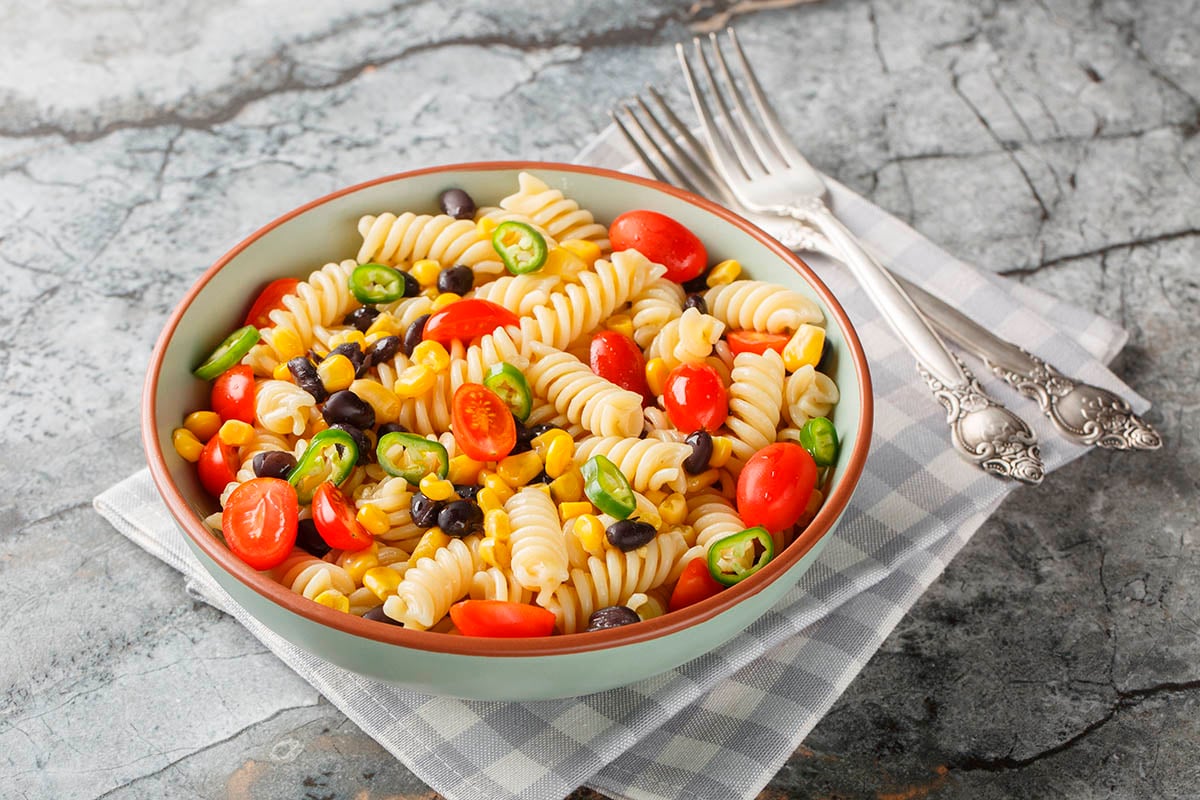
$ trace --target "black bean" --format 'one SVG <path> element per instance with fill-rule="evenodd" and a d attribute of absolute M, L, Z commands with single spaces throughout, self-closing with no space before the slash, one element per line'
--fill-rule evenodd
<path fill-rule="evenodd" d="M 446 292 L 464 295 L 474 287 L 475 274 L 470 267 L 463 265 L 457 265 L 440 271 L 437 280 L 437 288 L 439 292 Z"/>
<path fill-rule="evenodd" d="M 341 422 L 330 424 L 330 428 L 344 431 L 354 439 L 358 449 L 358 454 L 356 463 L 362 465 L 374 463 L 375 459 L 375 449 L 365 431 L 356 426 Z"/>
<path fill-rule="evenodd" d="M 322 411 L 325 422 L 331 426 L 337 423 L 344 423 L 363 430 L 374 427 L 375 421 L 375 413 L 372 406 L 349 390 L 340 390 L 329 396 L 324 405 Z"/>
<path fill-rule="evenodd" d="M 396 626 L 403 627 L 402 623 L 389 617 L 384 613 L 382 604 L 373 608 L 363 614 L 363 619 L 367 619 Z"/>
<path fill-rule="evenodd" d="M 252 461 L 252 467 L 256 477 L 272 477 L 286 480 L 298 462 L 291 453 L 284 451 L 268 451 L 256 454 Z"/>
<path fill-rule="evenodd" d="M 824 338 L 822 345 L 822 350 L 816 367 L 817 371 L 829 374 L 831 365 L 829 363 L 832 351 L 832 347 L 828 338 Z"/>
<path fill-rule="evenodd" d="M 636 519 L 624 519 L 614 523 L 606 529 L 606 537 L 613 546 L 625 552 L 634 550 L 650 542 L 656 536 L 656 530 L 653 525 Z"/>
<path fill-rule="evenodd" d="M 297 531 L 296 546 L 304 550 L 314 557 L 321 558 L 332 549 L 322 538 L 317 530 L 315 523 L 312 519 L 304 519 L 299 521 Z"/>
<path fill-rule="evenodd" d="M 690 294 L 699 293 L 703 293 L 708 290 L 707 281 L 709 270 L 705 269 L 700 275 L 683 283 L 682 287 L 686 293 Z"/>
<path fill-rule="evenodd" d="M 639 615 L 627 606 L 615 605 L 599 609 L 593 612 L 589 617 L 586 632 L 618 627 L 642 621 Z"/>
<path fill-rule="evenodd" d="M 342 323 L 346 325 L 351 325 L 361 332 L 365 333 L 380 313 L 377 309 L 372 306 L 362 306 L 348 313 Z"/>
<path fill-rule="evenodd" d="M 445 504 L 440 501 L 435 501 L 418 491 L 412 497 L 410 508 L 411 517 L 414 525 L 421 528 L 430 528 L 437 524 L 439 514 Z"/>
<path fill-rule="evenodd" d="M 475 500 L 479 491 L 482 487 L 478 485 L 461 485 L 455 484 L 454 487 L 456 494 L 461 498 L 467 500 Z"/>
<path fill-rule="evenodd" d="M 438 514 L 437 521 L 438 527 L 449 536 L 460 538 L 470 534 L 482 532 L 483 528 L 484 514 L 479 505 L 472 500 L 460 499 L 448 502 Z"/>
<path fill-rule="evenodd" d="M 688 294 L 683 303 L 683 309 L 695 308 L 703 314 L 708 314 L 708 308 L 705 298 L 699 293 Z"/>
<path fill-rule="evenodd" d="M 549 477 L 547 472 L 544 469 L 531 479 L 528 485 L 546 484 L 548 485 L 553 480 Z"/>
<path fill-rule="evenodd" d="M 368 347 L 364 356 L 364 370 L 385 362 L 391 360 L 400 349 L 402 341 L 399 336 L 391 335 L 379 339 Z"/>
<path fill-rule="evenodd" d="M 706 471 L 713 454 L 713 441 L 711 435 L 706 430 L 696 430 L 685 439 L 685 443 L 691 445 L 692 453 L 683 461 L 683 467 L 688 474 L 697 475 Z"/>
<path fill-rule="evenodd" d="M 404 291 L 402 295 L 403 298 L 410 298 L 415 297 L 420 293 L 421 289 L 419 282 L 412 275 L 407 272 L 399 271 L 404 283 Z"/>
<path fill-rule="evenodd" d="M 392 432 L 407 433 L 409 432 L 406 427 L 398 423 L 393 422 L 381 425 L 378 429 L 377 436 L 380 440 L 384 436 Z"/>
<path fill-rule="evenodd" d="M 457 219 L 472 219 L 477 207 L 470 195 L 464 190 L 457 188 L 452 188 L 444 191 L 439 195 L 439 206 L 444 213 Z"/>
<path fill-rule="evenodd" d="M 355 369 L 357 375 L 358 371 L 363 367 L 365 359 L 365 354 L 359 345 L 354 342 L 346 342 L 335 347 L 327 354 L 326 359 L 330 358 L 336 355 L 343 355 L 351 362 Z"/>
<path fill-rule="evenodd" d="M 299 356 L 288 361 L 287 366 L 297 385 L 312 395 L 317 402 L 322 402 L 329 396 L 313 364 L 307 357 Z"/>
<path fill-rule="evenodd" d="M 413 321 L 404 334 L 401 350 L 407 356 L 411 357 L 414 350 L 422 341 L 425 325 L 431 315 L 425 314 Z"/>

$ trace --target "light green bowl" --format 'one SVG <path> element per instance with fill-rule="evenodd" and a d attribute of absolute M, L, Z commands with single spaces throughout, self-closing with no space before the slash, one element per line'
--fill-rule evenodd
<path fill-rule="evenodd" d="M 665 185 L 605 170 L 552 163 L 502 162 L 444 166 L 391 176 L 333 193 L 277 219 L 236 246 L 201 277 L 171 315 L 153 353 L 143 393 L 143 440 L 154 481 L 197 558 L 227 592 L 265 626 L 308 651 L 356 673 L 426 692 L 491 700 L 519 700 L 580 695 L 632 683 L 680 665 L 724 643 L 774 605 L 812 563 L 846 507 L 866 460 L 872 421 L 870 381 L 862 347 L 841 306 L 805 264 L 754 226 L 712 203 Z M 249 305 L 263 285 L 275 278 L 305 275 L 325 263 L 354 256 L 361 243 L 355 224 L 361 215 L 404 210 L 437 214 L 436 198 L 446 187 L 462 187 L 482 206 L 515 191 L 519 171 L 531 172 L 608 223 L 623 211 L 640 208 L 657 210 L 682 222 L 703 239 L 712 262 L 736 257 L 752 277 L 778 283 L 811 296 L 823 309 L 833 353 L 831 372 L 842 396 L 832 415 L 843 446 L 821 511 L 804 533 L 758 573 L 712 598 L 640 624 L 595 632 L 533 639 L 485 639 L 409 630 L 336 612 L 293 593 L 237 559 L 200 521 L 218 507 L 200 486 L 194 467 L 175 454 L 170 435 L 189 411 L 208 406 L 208 386 L 190 373 L 228 332 L 241 325 Z"/>

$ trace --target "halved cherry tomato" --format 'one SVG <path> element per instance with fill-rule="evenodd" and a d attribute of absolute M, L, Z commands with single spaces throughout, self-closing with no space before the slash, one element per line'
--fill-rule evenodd
<path fill-rule="evenodd" d="M 276 478 L 253 478 L 238 486 L 229 496 L 221 518 L 223 535 L 232 552 L 254 569 L 265 570 L 278 566 L 286 559 L 295 544 L 298 528 L 298 503 L 295 491 L 286 481 Z"/>
<path fill-rule="evenodd" d="M 607 330 L 596 334 L 591 340 L 589 352 L 589 363 L 593 372 L 620 387 L 640 394 L 649 402 L 653 402 L 653 396 L 650 392 L 645 375 L 645 363 L 642 351 L 632 339 L 616 331 Z"/>
<path fill-rule="evenodd" d="M 738 512 L 747 526 L 762 526 L 772 533 L 783 531 L 795 524 L 804 512 L 817 481 L 817 468 L 810 454 L 799 445 L 789 442 L 778 442 L 761 449 L 747 461 L 738 479 L 736 496 Z"/>
<path fill-rule="evenodd" d="M 480 384 L 464 383 L 455 392 L 452 402 L 452 430 L 455 440 L 465 455 L 477 461 L 493 461 L 505 458 L 516 444 L 516 426 L 510 409 L 499 396 Z"/>
<path fill-rule="evenodd" d="M 285 309 L 282 301 L 286 295 L 293 294 L 300 281 L 293 278 L 282 278 L 271 282 L 262 291 L 251 307 L 246 318 L 245 324 L 261 329 L 272 327 L 274 323 L 270 320 L 269 315 L 272 310 Z"/>
<path fill-rule="evenodd" d="M 235 365 L 221 374 L 214 382 L 211 392 L 211 409 L 218 414 L 223 421 L 238 420 L 251 424 L 255 422 L 255 381 L 252 367 L 245 365 Z"/>
<path fill-rule="evenodd" d="M 774 350 L 781 354 L 789 341 L 789 336 L 782 334 L 778 334 L 749 330 L 735 330 L 727 333 L 726 338 L 731 350 L 735 355 L 740 353 L 747 352 L 761 355 L 768 350 Z"/>
<path fill-rule="evenodd" d="M 677 367 L 669 373 L 664 384 L 663 400 L 668 416 L 677 429 L 689 433 L 703 428 L 711 432 L 717 430 L 728 416 L 728 400 L 726 388 L 720 376 L 713 367 L 703 364 L 685 364 Z"/>
<path fill-rule="evenodd" d="M 197 464 L 198 475 L 202 485 L 208 493 L 214 497 L 220 496 L 228 483 L 235 481 L 239 464 L 236 449 L 222 442 L 219 436 L 213 435 L 202 449 Z"/>
<path fill-rule="evenodd" d="M 661 264 L 667 268 L 666 278 L 681 283 L 699 276 L 707 266 L 708 257 L 706 249 L 698 237 L 682 224 L 672 218 L 657 212 L 646 210 L 636 210 L 621 214 L 612 223 L 609 229 L 609 237 L 613 251 L 636 249 L 653 262 Z"/>
<path fill-rule="evenodd" d="M 550 636 L 554 631 L 555 617 L 552 612 L 538 606 L 507 601 L 491 600 L 463 600 L 451 606 L 449 611 L 452 621 L 461 633 L 467 636 L 509 638 Z"/>
<path fill-rule="evenodd" d="M 682 572 L 671 595 L 668 606 L 670 612 L 686 607 L 719 593 L 724 587 L 713 578 L 709 571 L 706 559 L 701 557 L 689 561 Z"/>
<path fill-rule="evenodd" d="M 422 336 L 423 340 L 447 343 L 454 340 L 469 341 L 477 337 L 490 333 L 498 327 L 518 324 L 518 318 L 516 314 L 497 304 L 482 299 L 470 298 L 457 301 L 432 314 L 426 322 Z"/>
<path fill-rule="evenodd" d="M 311 505 L 313 519 L 319 535 L 332 548 L 353 551 L 363 550 L 371 545 L 374 540 L 370 533 L 365 530 L 356 519 L 356 510 L 341 491 L 331 482 L 324 482 L 314 492 Z"/>

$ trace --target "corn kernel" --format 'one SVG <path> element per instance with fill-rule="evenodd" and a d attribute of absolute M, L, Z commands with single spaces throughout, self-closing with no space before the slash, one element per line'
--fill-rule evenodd
<path fill-rule="evenodd" d="M 204 446 L 197 438 L 194 433 L 186 428 L 181 427 L 174 430 L 172 434 L 172 443 L 177 453 L 188 462 L 197 462 Z"/>
<path fill-rule="evenodd" d="M 395 594 L 402 577 L 398 571 L 385 566 L 378 566 L 367 570 L 363 575 L 362 584 L 368 589 L 381 601 L 386 600 L 387 597 Z"/>
<path fill-rule="evenodd" d="M 306 351 L 304 343 L 297 332 L 288 327 L 275 328 L 271 340 L 271 347 L 282 362 L 304 355 Z"/>
<path fill-rule="evenodd" d="M 272 371 L 272 378 L 276 380 L 291 382 L 293 381 L 293 376 L 285 361 L 276 365 Z"/>
<path fill-rule="evenodd" d="M 330 337 L 329 341 L 329 345 L 331 349 L 347 343 L 353 343 L 359 346 L 360 349 L 366 347 L 366 341 L 364 333 L 354 329 L 349 329 L 337 333 Z"/>
<path fill-rule="evenodd" d="M 478 551 L 481 560 L 487 565 L 501 569 L 508 569 L 511 565 L 511 550 L 508 542 L 489 538 L 486 538 L 480 542 Z"/>
<path fill-rule="evenodd" d="M 711 270 L 706 278 L 706 286 L 713 287 L 730 284 L 739 277 L 742 269 L 740 264 L 737 260 L 729 259 L 719 263 Z"/>
<path fill-rule="evenodd" d="M 418 296 L 424 297 L 430 300 L 434 300 L 439 296 L 440 292 L 434 285 L 421 290 Z"/>
<path fill-rule="evenodd" d="M 348 386 L 349 390 L 373 408 L 376 424 L 385 424 L 394 422 L 398 419 L 401 408 L 401 402 L 395 393 L 377 381 L 366 379 L 356 379 Z"/>
<path fill-rule="evenodd" d="M 571 251 L 561 247 L 551 247 L 547 253 L 546 260 L 541 271 L 548 275 L 558 275 L 565 278 L 572 278 L 587 269 L 588 265 L 577 255 Z"/>
<path fill-rule="evenodd" d="M 603 555 L 605 544 L 605 527 L 598 517 L 587 512 L 575 519 L 573 530 L 582 547 L 591 555 L 598 556 Z"/>
<path fill-rule="evenodd" d="M 584 483 L 581 471 L 578 467 L 572 467 L 551 482 L 550 487 L 552 498 L 558 503 L 577 501 L 583 499 Z"/>
<path fill-rule="evenodd" d="M 407 399 L 420 396 L 431 390 L 435 386 L 437 378 L 436 373 L 425 365 L 414 364 L 401 372 L 394 383 L 393 390 L 400 399 Z"/>
<path fill-rule="evenodd" d="M 361 585 L 364 574 L 370 569 L 379 566 L 376 544 L 372 544 L 368 549 L 346 554 L 342 560 L 341 566 L 357 585 Z"/>
<path fill-rule="evenodd" d="M 508 541 L 511 535 L 511 522 L 507 513 L 501 509 L 494 509 L 485 513 L 484 520 L 484 533 L 486 537 L 500 541 Z"/>
<path fill-rule="evenodd" d="M 619 314 L 611 317 L 605 322 L 605 328 L 621 334 L 632 340 L 634 331 L 632 320 L 627 314 Z"/>
<path fill-rule="evenodd" d="M 732 440 L 726 436 L 714 436 L 712 439 L 712 452 L 709 462 L 709 467 L 714 468 L 720 468 L 726 466 L 732 455 Z"/>
<path fill-rule="evenodd" d="M 572 467 L 575 445 L 573 438 L 563 430 L 555 428 L 534 439 L 535 452 L 544 459 L 545 471 L 551 480 L 556 479 L 564 474 Z"/>
<path fill-rule="evenodd" d="M 344 355 L 338 353 L 321 361 L 317 366 L 317 373 L 325 389 L 330 393 L 346 389 L 355 381 L 355 369 L 353 363 Z"/>
<path fill-rule="evenodd" d="M 496 473 L 510 488 L 516 488 L 525 486 L 543 470 L 543 463 L 537 453 L 533 451 L 527 451 L 522 453 L 506 457 L 497 464 Z"/>
<path fill-rule="evenodd" d="M 436 285 L 437 279 L 442 269 L 441 265 L 438 261 L 431 259 L 421 259 L 413 263 L 409 273 L 415 278 L 421 287 L 431 287 Z"/>
<path fill-rule="evenodd" d="M 561 520 L 565 523 L 569 519 L 587 514 L 591 514 L 594 509 L 592 505 L 589 501 L 578 501 L 574 502 L 567 502 L 559 504 L 559 511 Z"/>
<path fill-rule="evenodd" d="M 670 492 L 662 489 L 653 489 L 645 492 L 644 495 L 656 507 L 666 500 Z"/>
<path fill-rule="evenodd" d="M 338 590 L 334 589 L 328 589 L 318 594 L 313 600 L 319 604 L 347 614 L 350 607 L 348 598 Z"/>
<path fill-rule="evenodd" d="M 560 248 L 568 251 L 579 257 L 585 263 L 586 267 L 590 269 L 600 257 L 602 253 L 600 246 L 594 242 L 587 240 L 575 239 L 571 239 L 559 243 Z"/>
<path fill-rule="evenodd" d="M 820 359 L 825 339 L 825 331 L 821 327 L 805 323 L 800 325 L 785 346 L 782 354 L 785 367 L 788 371 L 793 372 L 805 366 L 816 366 Z"/>
<path fill-rule="evenodd" d="M 438 527 L 432 527 L 423 535 L 411 554 L 410 565 L 416 565 L 421 558 L 432 558 L 438 550 L 447 546 L 451 538 Z"/>
<path fill-rule="evenodd" d="M 368 340 L 373 336 L 381 336 L 400 335 L 402 332 L 399 320 L 390 313 L 385 312 L 378 315 L 367 329 L 365 336 Z"/>
<path fill-rule="evenodd" d="M 438 477 L 434 473 L 430 473 L 421 478 L 419 485 L 420 491 L 432 500 L 437 501 L 441 501 L 448 500 L 456 494 L 453 484 L 449 481 Z"/>
<path fill-rule="evenodd" d="M 448 368 L 450 363 L 450 356 L 443 344 L 439 342 L 430 340 L 422 342 L 415 347 L 412 354 L 412 362 L 426 366 L 436 372 L 441 372 Z"/>
<path fill-rule="evenodd" d="M 493 470 L 483 469 L 480 474 L 480 482 L 484 487 L 492 490 L 502 504 L 506 503 L 513 495 L 514 491 L 504 479 Z"/>
<path fill-rule="evenodd" d="M 390 530 L 390 522 L 387 514 L 379 506 L 372 503 L 366 503 L 356 513 L 356 519 L 360 525 L 373 535 L 378 536 L 385 534 Z"/>
<path fill-rule="evenodd" d="M 464 454 L 450 458 L 447 479 L 452 483 L 458 485 L 471 485 L 477 483 L 480 470 L 482 469 L 483 463 L 475 460 Z"/>
<path fill-rule="evenodd" d="M 234 447 L 240 447 L 251 442 L 255 436 L 255 430 L 253 426 L 241 420 L 232 419 L 224 422 L 218 432 L 218 437 L 224 444 Z"/>
<path fill-rule="evenodd" d="M 207 442 L 219 429 L 221 425 L 221 419 L 215 412 L 207 410 L 200 410 L 188 414 L 183 421 L 183 427 L 189 431 L 201 442 Z"/>
<path fill-rule="evenodd" d="M 449 305 L 461 300 L 461 296 L 453 292 L 442 292 L 436 296 L 432 305 L 431 310 L 433 312 L 439 311 Z"/>
<path fill-rule="evenodd" d="M 658 510 L 664 524 L 669 525 L 678 525 L 683 524 L 686 519 L 687 513 L 687 507 L 685 497 L 681 494 L 676 492 L 669 495 L 663 502 L 658 505 Z"/>
<path fill-rule="evenodd" d="M 321 415 L 317 415 L 310 420 L 305 432 L 305 438 L 309 438 L 324 430 L 328 429 L 328 424 Z"/>
<path fill-rule="evenodd" d="M 670 370 L 666 362 L 661 358 L 652 358 L 647 361 L 645 368 L 645 373 L 649 389 L 655 396 L 662 396 L 665 385 L 665 382 Z"/>
<path fill-rule="evenodd" d="M 499 223 L 494 218 L 488 217 L 481 217 L 476 223 L 476 227 L 480 236 L 490 241 L 492 234 Z"/>
<path fill-rule="evenodd" d="M 712 485 L 719 479 L 720 475 L 717 469 L 709 469 L 702 473 L 688 476 L 686 484 L 687 492 L 692 493 L 708 487 Z"/>
<path fill-rule="evenodd" d="M 503 510 L 503 501 L 494 489 L 486 487 L 479 489 L 476 495 L 476 501 L 485 514 L 485 523 L 486 521 L 486 514 L 495 510 Z"/>

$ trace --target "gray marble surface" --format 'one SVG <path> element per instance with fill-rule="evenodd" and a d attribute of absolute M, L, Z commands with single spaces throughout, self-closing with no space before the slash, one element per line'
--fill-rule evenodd
<path fill-rule="evenodd" d="M 263 222 L 323 192 L 390 172 L 431 163 L 515 156 L 567 160 L 607 123 L 606 108 L 651 80 L 676 102 L 684 99 L 669 43 L 734 18 L 787 122 L 816 164 L 964 258 L 1105 314 L 1131 332 L 1114 369 L 1148 398 L 1168 446 L 1155 455 L 1090 454 L 1035 488 L 1017 491 L 936 583 L 763 793 L 763 798 L 1197 797 L 1200 780 L 1200 558 L 1197 554 L 1200 303 L 1200 3 L 1081 0 L 798 2 L 783 0 L 579 0 L 520 8 L 497 2 L 284 2 L 6 3 L 0 6 L 0 366 L 3 378 L 0 549 L 0 796 L 17 798 L 430 797 L 432 793 L 231 620 L 185 596 L 178 576 L 112 530 L 91 508 L 92 496 L 141 466 L 138 403 L 143 370 L 164 316 L 206 265 Z"/>

